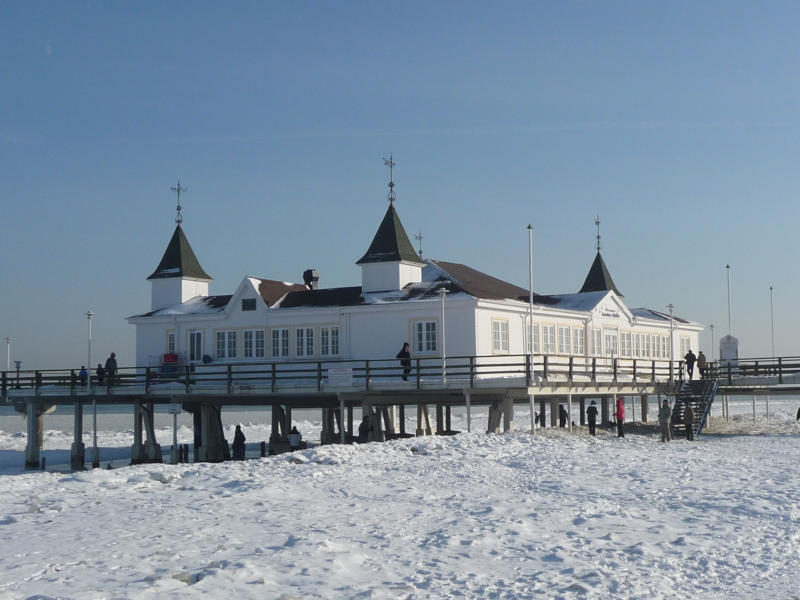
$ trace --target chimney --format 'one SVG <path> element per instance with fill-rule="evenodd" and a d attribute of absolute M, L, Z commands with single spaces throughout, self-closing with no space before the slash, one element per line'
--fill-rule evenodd
<path fill-rule="evenodd" d="M 318 285 L 319 277 L 318 273 L 316 269 L 308 269 L 303 272 L 303 280 L 305 285 L 307 289 L 312 290 L 317 289 Z"/>

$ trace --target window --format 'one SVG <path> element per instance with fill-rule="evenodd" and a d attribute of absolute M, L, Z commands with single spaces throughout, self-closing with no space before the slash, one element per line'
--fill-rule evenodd
<path fill-rule="evenodd" d="M 265 358 L 265 337 L 264 330 L 247 330 L 243 332 L 244 351 L 243 358 Z"/>
<path fill-rule="evenodd" d="M 533 330 L 533 336 L 534 348 L 533 352 L 538 354 L 540 351 L 539 326 L 537 323 L 534 323 Z M 529 355 L 531 351 L 530 342 L 531 333 L 530 326 L 530 321 L 526 319 L 525 324 L 526 329 L 525 331 L 526 347 L 526 351 Z"/>
<path fill-rule="evenodd" d="M 197 330 L 189 332 L 189 360 L 193 362 L 202 360 L 202 350 L 203 346 L 202 337 L 202 331 Z"/>
<path fill-rule="evenodd" d="M 509 350 L 509 328 L 508 321 L 504 320 L 496 320 L 492 319 L 492 345 L 493 353 L 507 353 Z"/>
<path fill-rule="evenodd" d="M 241 311 L 256 311 L 256 298 L 243 298 L 241 302 Z"/>
<path fill-rule="evenodd" d="M 339 356 L 339 330 L 338 326 L 324 326 L 320 328 L 320 354 L 323 356 Z"/>
<path fill-rule="evenodd" d="M 626 357 L 630 357 L 632 354 L 632 336 L 631 332 L 622 332 L 622 356 Z"/>
<path fill-rule="evenodd" d="M 314 328 L 296 328 L 296 356 L 300 357 L 305 356 L 312 356 L 314 353 Z"/>
<path fill-rule="evenodd" d="M 662 354 L 664 358 L 669 359 L 670 357 L 669 342 L 669 338 L 666 336 L 662 336 Z"/>
<path fill-rule="evenodd" d="M 680 341 L 680 356 L 681 358 L 687 354 L 690 348 L 690 340 L 688 336 L 681 336 Z"/>
<path fill-rule="evenodd" d="M 633 356 L 637 357 L 641 356 L 640 335 L 639 333 L 633 333 Z"/>
<path fill-rule="evenodd" d="M 661 358 L 661 338 L 657 335 L 653 335 L 652 338 L 653 358 Z"/>
<path fill-rule="evenodd" d="M 648 358 L 651 356 L 651 351 L 650 334 L 646 333 L 641 334 L 642 342 L 642 356 Z"/>
<path fill-rule="evenodd" d="M 559 326 L 558 331 L 559 335 L 558 344 L 558 350 L 559 354 L 565 355 L 570 353 L 570 328 L 563 326 Z"/>
<path fill-rule="evenodd" d="M 543 325 L 543 347 L 544 345 L 543 354 L 555 354 L 555 325 Z"/>
<path fill-rule="evenodd" d="M 216 334 L 216 355 L 217 359 L 236 359 L 236 331 L 218 331 Z"/>
<path fill-rule="evenodd" d="M 592 329 L 592 356 L 602 356 L 602 331 L 599 329 Z"/>
<path fill-rule="evenodd" d="M 281 357 L 289 357 L 289 330 L 286 328 L 277 328 L 272 330 L 272 356 L 276 358 Z"/>
<path fill-rule="evenodd" d="M 168 332 L 167 335 L 166 352 L 169 354 L 175 354 L 176 352 L 175 344 L 176 340 L 176 332 Z"/>
<path fill-rule="evenodd" d="M 429 353 L 438 351 L 436 342 L 437 334 L 436 321 L 426 321 L 424 322 L 415 322 L 412 327 L 413 331 L 414 347 L 414 351 L 418 353 Z"/>
<path fill-rule="evenodd" d="M 584 334 L 584 330 L 581 328 L 573 328 L 572 334 L 573 344 L 573 354 L 580 356 L 583 356 L 585 353 Z"/>
<path fill-rule="evenodd" d="M 604 339 L 605 351 L 606 355 L 614 357 L 619 355 L 618 342 L 618 333 L 616 329 L 606 329 L 603 331 L 604 335 Z"/>
<path fill-rule="evenodd" d="M 533 332 L 534 349 L 534 353 L 540 353 L 541 351 L 540 334 L 539 325 L 535 323 L 534 325 Z"/>

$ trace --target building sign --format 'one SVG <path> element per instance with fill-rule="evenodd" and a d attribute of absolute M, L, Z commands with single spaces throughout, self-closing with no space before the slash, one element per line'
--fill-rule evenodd
<path fill-rule="evenodd" d="M 328 385 L 336 387 L 351 387 L 353 384 L 353 368 L 328 368 Z"/>
<path fill-rule="evenodd" d="M 181 412 L 181 404 L 168 404 L 167 407 L 167 412 L 170 414 L 180 414 Z"/>
<path fill-rule="evenodd" d="M 617 311 L 605 308 L 600 309 L 600 315 L 603 317 L 615 318 L 619 318 L 621 314 Z"/>

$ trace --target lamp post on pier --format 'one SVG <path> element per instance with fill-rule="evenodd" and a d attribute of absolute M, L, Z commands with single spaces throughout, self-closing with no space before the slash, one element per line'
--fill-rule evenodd
<path fill-rule="evenodd" d="M 446 339 L 445 316 L 445 296 L 448 292 L 447 288 L 443 287 L 438 290 L 441 298 L 441 302 L 442 340 L 442 382 L 444 386 L 446 383 Z"/>
<path fill-rule="evenodd" d="M 770 291 L 770 306 L 771 328 L 771 348 L 772 358 L 775 359 L 774 338 L 774 323 L 773 300 L 773 286 L 771 285 L 769 289 Z"/>
<path fill-rule="evenodd" d="M 13 340 L 13 338 L 9 336 L 5 338 L 7 345 L 7 364 L 6 371 L 10 371 L 10 364 L 11 344 Z"/>
<path fill-rule="evenodd" d="M 714 330 L 715 325 L 711 324 L 709 326 L 711 332 L 712 344 L 712 363 L 716 361 L 715 352 Z"/>
<path fill-rule="evenodd" d="M 669 357 L 670 361 L 670 365 L 669 369 L 670 375 L 670 381 L 674 381 L 674 355 L 673 357 L 674 349 L 674 331 L 673 327 L 674 323 L 673 314 L 674 306 L 671 302 L 667 307 L 669 311 L 670 319 L 670 353 Z"/>
<path fill-rule="evenodd" d="M 527 227 L 529 240 L 529 325 L 528 338 L 530 346 L 529 351 L 530 373 L 531 385 L 535 380 L 534 355 L 534 332 L 533 309 L 533 227 L 529 223 Z M 529 395 L 531 430 L 533 435 L 535 431 L 535 420 L 534 399 L 533 395 Z"/>
<path fill-rule="evenodd" d="M 95 394 L 92 392 L 93 418 L 93 443 L 92 468 L 99 468 L 99 451 L 97 443 L 97 407 Z M 92 390 L 91 383 L 91 367 L 92 323 L 93 313 L 90 309 L 86 314 L 88 322 L 88 349 L 87 364 L 88 374 L 87 378 L 88 390 Z"/>

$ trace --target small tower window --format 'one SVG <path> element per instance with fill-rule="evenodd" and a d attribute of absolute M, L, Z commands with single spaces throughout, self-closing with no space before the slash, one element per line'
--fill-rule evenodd
<path fill-rule="evenodd" d="M 241 302 L 241 311 L 256 311 L 256 298 L 243 298 Z"/>

